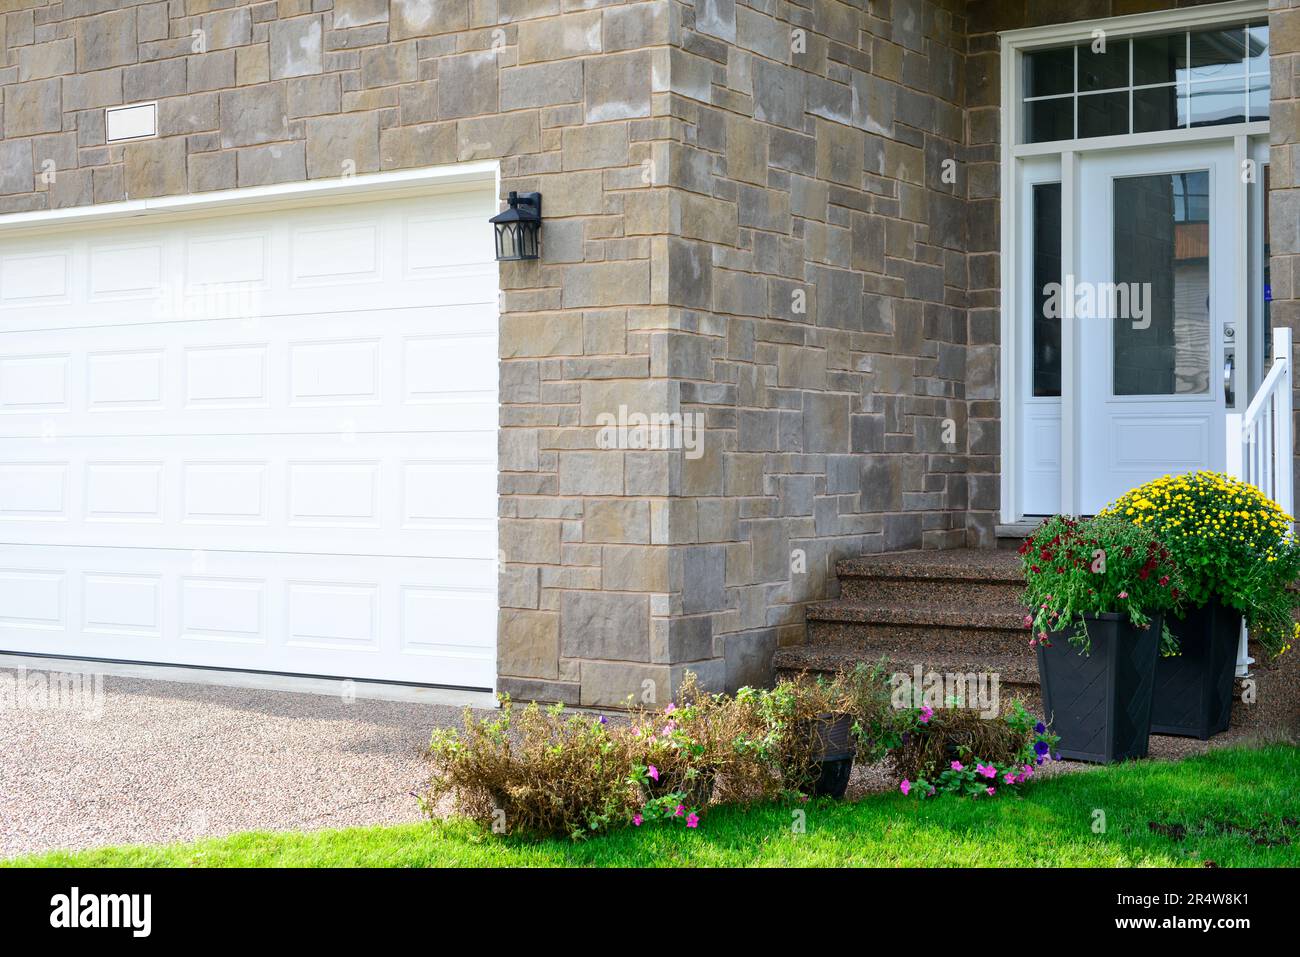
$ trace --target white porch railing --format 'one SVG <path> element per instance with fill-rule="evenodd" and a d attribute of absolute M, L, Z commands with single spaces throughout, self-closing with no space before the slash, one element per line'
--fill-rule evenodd
<path fill-rule="evenodd" d="M 1259 389 L 1244 413 L 1229 413 L 1226 417 L 1227 473 L 1255 486 L 1280 505 L 1287 514 L 1294 515 L 1294 491 L 1292 415 L 1292 331 L 1288 328 L 1275 328 L 1273 332 L 1273 362 Z M 1243 621 L 1237 668 L 1238 676 L 1245 677 L 1253 660 L 1247 653 L 1247 632 Z"/>

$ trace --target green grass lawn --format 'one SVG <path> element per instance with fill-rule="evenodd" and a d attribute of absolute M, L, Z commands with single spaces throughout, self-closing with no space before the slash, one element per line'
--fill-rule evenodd
<path fill-rule="evenodd" d="M 1066 775 L 1030 785 L 1020 795 L 973 801 L 957 799 L 922 801 L 889 793 L 854 802 L 815 802 L 805 805 L 806 833 L 794 833 L 792 807 L 714 808 L 698 830 L 661 827 L 622 830 L 583 842 L 503 840 L 462 820 L 305 833 L 251 833 L 181 845 L 115 848 L 41 855 L 6 862 L 18 866 L 489 866 L 982 866 L 1200 866 L 1209 860 L 1220 866 L 1300 866 L 1300 748 L 1274 745 L 1259 749 L 1222 750 L 1176 763 L 1148 761 Z M 1105 833 L 1093 833 L 1097 811 L 1105 812 Z"/>

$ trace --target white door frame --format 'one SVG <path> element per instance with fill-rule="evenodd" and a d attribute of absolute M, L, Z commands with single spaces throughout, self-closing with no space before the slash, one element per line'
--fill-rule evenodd
<path fill-rule="evenodd" d="M 1020 79 L 1024 51 L 1089 41 L 1100 28 L 1113 38 L 1184 29 L 1208 28 L 1259 19 L 1268 15 L 1268 0 L 1234 0 L 1226 3 L 1018 30 L 1001 33 L 1001 343 L 1001 521 L 1007 525 L 1022 520 L 1019 433 L 1022 426 L 1020 404 L 1027 383 L 1020 358 L 1025 347 L 1020 314 L 1024 306 L 1019 254 L 1022 197 L 1020 168 L 1027 157 L 1059 156 L 1062 188 L 1062 275 L 1078 275 L 1079 155 L 1085 152 L 1230 139 L 1241 161 L 1252 155 L 1250 139 L 1268 135 L 1268 121 L 1029 144 L 1021 143 L 1022 117 Z M 1075 353 L 1075 320 L 1062 319 L 1061 497 L 1060 512 L 1073 513 L 1078 511 L 1078 358 Z M 1242 181 L 1236 267 L 1240 335 L 1246 336 L 1251 293 L 1249 278 L 1248 184 Z M 1248 362 L 1237 361 L 1237 397 L 1247 395 Z M 1237 341 L 1237 356 L 1247 355 L 1248 342 Z"/>

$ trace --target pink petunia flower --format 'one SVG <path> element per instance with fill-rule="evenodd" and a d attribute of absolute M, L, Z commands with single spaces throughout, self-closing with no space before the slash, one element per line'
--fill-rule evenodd
<path fill-rule="evenodd" d="M 911 789 L 911 784 L 906 778 L 901 781 L 900 786 L 900 790 L 905 796 L 908 795 Z"/>
<path fill-rule="evenodd" d="M 991 787 L 986 788 L 986 792 L 989 796 L 993 796 L 996 792 L 996 787 Z"/>
<path fill-rule="evenodd" d="M 675 704 L 670 703 L 663 709 L 663 713 L 666 715 L 674 713 L 676 709 Z"/>
<path fill-rule="evenodd" d="M 997 773 L 996 767 L 992 765 L 987 765 L 977 764 L 977 773 L 987 778 L 995 778 Z"/>
<path fill-rule="evenodd" d="M 642 814 L 638 813 L 634 815 L 633 822 L 634 826 L 640 827 L 643 822 Z"/>
<path fill-rule="evenodd" d="M 657 769 L 654 765 L 650 765 L 647 769 L 647 776 L 658 783 L 659 780 L 659 773 Z"/>
<path fill-rule="evenodd" d="M 1118 599 L 1127 599 L 1129 596 L 1127 591 L 1121 591 L 1118 595 Z"/>
<path fill-rule="evenodd" d="M 684 815 L 686 811 L 684 806 L 679 804 L 675 809 L 674 816 L 680 817 Z"/>
<path fill-rule="evenodd" d="M 686 821 L 687 828 L 694 828 L 698 827 L 699 819 L 696 814 L 693 813 L 688 815 Z"/>
<path fill-rule="evenodd" d="M 1016 777 L 1012 773 L 1008 772 L 1004 774 L 1004 779 L 1005 783 L 1010 784 L 1016 783 Z"/>
<path fill-rule="evenodd" d="M 960 772 L 964 769 L 964 765 L 959 761 L 955 760 L 951 762 L 951 770 Z"/>
<path fill-rule="evenodd" d="M 933 715 L 933 709 L 927 705 L 923 705 L 921 711 L 922 713 L 920 719 L 920 723 L 928 723 Z"/>

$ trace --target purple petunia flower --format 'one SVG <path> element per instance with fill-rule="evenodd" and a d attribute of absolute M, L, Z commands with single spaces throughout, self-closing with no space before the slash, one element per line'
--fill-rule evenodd
<path fill-rule="evenodd" d="M 1034 749 L 1035 753 L 1040 756 L 1047 754 L 1051 747 L 1044 741 L 1040 741 L 1035 742 Z"/>
<path fill-rule="evenodd" d="M 1045 733 L 1046 729 L 1045 724 L 1041 721 L 1035 724 L 1034 729 L 1035 733 L 1040 734 Z"/>

